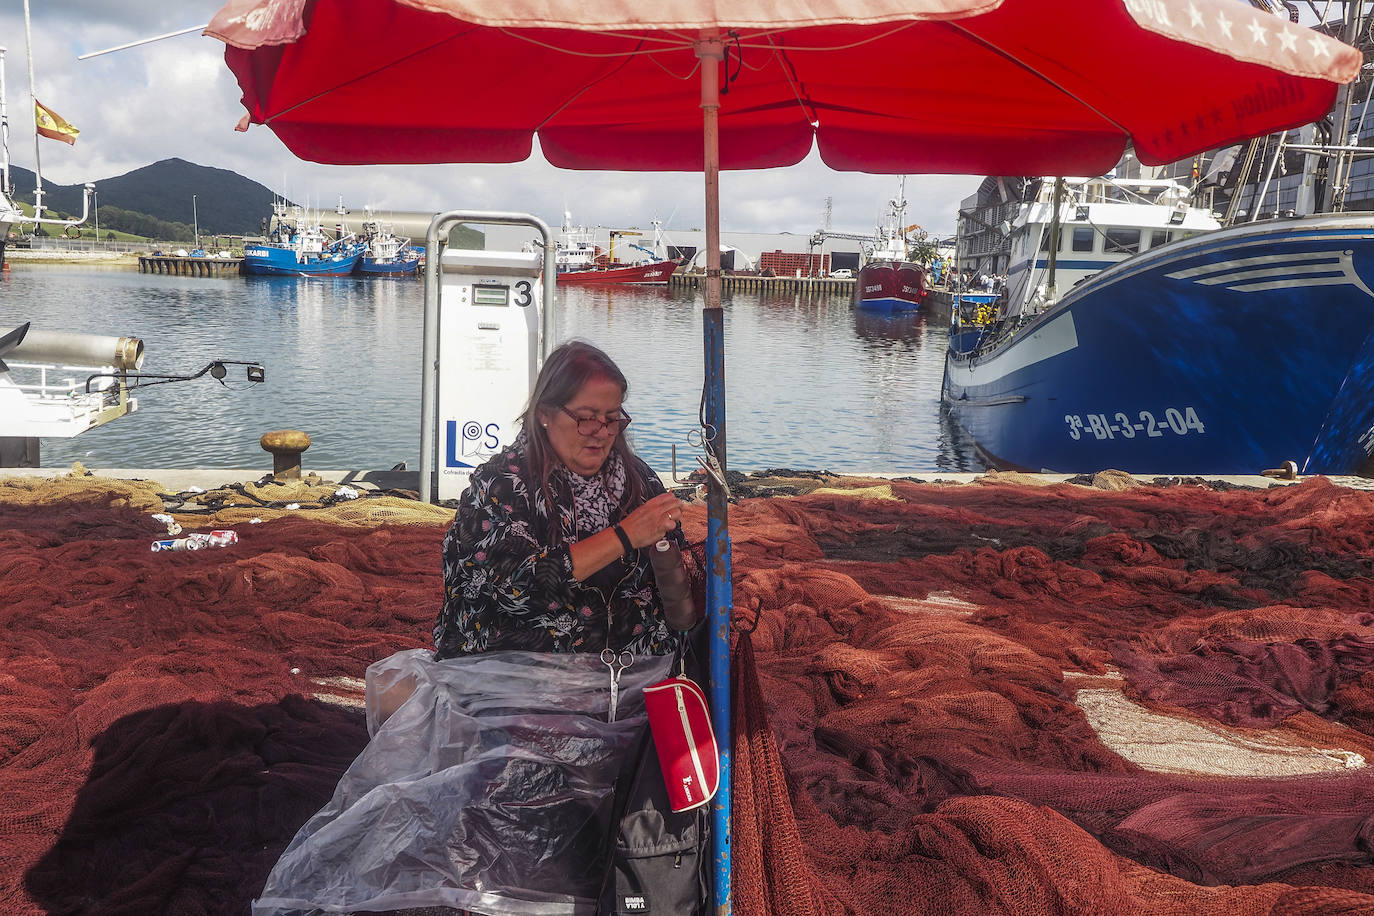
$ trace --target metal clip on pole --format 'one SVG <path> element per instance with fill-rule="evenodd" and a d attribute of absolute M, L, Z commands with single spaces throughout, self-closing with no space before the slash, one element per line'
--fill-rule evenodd
<path fill-rule="evenodd" d="M 722 489 L 727 499 L 731 498 L 730 490 L 723 474 L 720 470 L 717 460 L 712 456 L 708 454 L 704 459 L 702 456 L 694 456 L 699 465 L 713 478 Z"/>

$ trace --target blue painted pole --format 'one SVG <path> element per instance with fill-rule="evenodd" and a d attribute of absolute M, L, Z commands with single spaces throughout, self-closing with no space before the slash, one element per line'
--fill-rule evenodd
<path fill-rule="evenodd" d="M 715 866 L 714 890 L 717 916 L 728 916 L 731 911 L 731 861 L 730 836 L 732 755 L 730 645 L 732 598 L 731 567 L 731 547 L 728 529 L 728 504 L 725 489 L 713 479 L 708 482 L 707 580 L 706 599 L 711 640 L 709 658 L 709 696 L 713 727 L 720 750 L 720 786 L 713 800 L 713 859 Z M 721 308 L 705 309 L 703 323 L 706 375 L 705 415 L 708 428 L 714 431 L 712 454 L 717 458 L 723 475 L 725 467 L 725 441 L 723 315 Z"/>
<path fill-rule="evenodd" d="M 727 514 L 727 495 L 723 478 L 726 467 L 724 325 L 721 301 L 719 175 L 719 70 L 724 60 L 724 45 L 720 35 L 702 35 L 693 47 L 701 63 L 701 106 L 703 114 L 703 170 L 705 190 L 706 281 L 703 328 L 705 382 L 703 388 L 707 447 L 723 480 L 708 481 L 707 592 L 707 621 L 710 628 L 709 694 L 712 722 L 720 750 L 719 770 L 720 786 L 713 800 L 713 896 L 716 916 L 731 916 L 731 800 L 730 621 L 732 606 L 730 547 Z"/>

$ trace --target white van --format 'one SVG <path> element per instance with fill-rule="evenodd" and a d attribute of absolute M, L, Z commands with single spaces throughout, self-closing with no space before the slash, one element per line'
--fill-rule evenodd
<path fill-rule="evenodd" d="M 852 269 L 842 268 L 833 271 L 830 277 L 837 279 L 854 279 L 854 273 Z"/>

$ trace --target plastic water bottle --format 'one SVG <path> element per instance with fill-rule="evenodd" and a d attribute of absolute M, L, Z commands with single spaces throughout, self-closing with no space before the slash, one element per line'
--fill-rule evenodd
<path fill-rule="evenodd" d="M 224 529 L 226 530 L 212 530 L 206 534 L 196 536 L 204 539 L 206 545 L 213 547 L 223 547 L 238 543 L 238 536 L 236 532 L 232 530 Z"/>
<path fill-rule="evenodd" d="M 686 571 L 677 546 L 666 538 L 657 542 L 650 553 L 652 566 L 668 625 L 672 630 L 683 631 L 691 629 L 697 622 L 697 616 Z"/>

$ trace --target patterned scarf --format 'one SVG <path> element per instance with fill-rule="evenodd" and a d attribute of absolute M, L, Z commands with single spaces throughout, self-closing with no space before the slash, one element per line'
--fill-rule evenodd
<path fill-rule="evenodd" d="M 559 463 L 553 474 L 561 475 L 568 484 L 572 494 L 577 538 L 582 538 L 609 527 L 619 519 L 619 509 L 626 494 L 626 473 L 625 464 L 618 452 L 612 450 L 600 471 L 588 478 L 571 471 Z"/>

